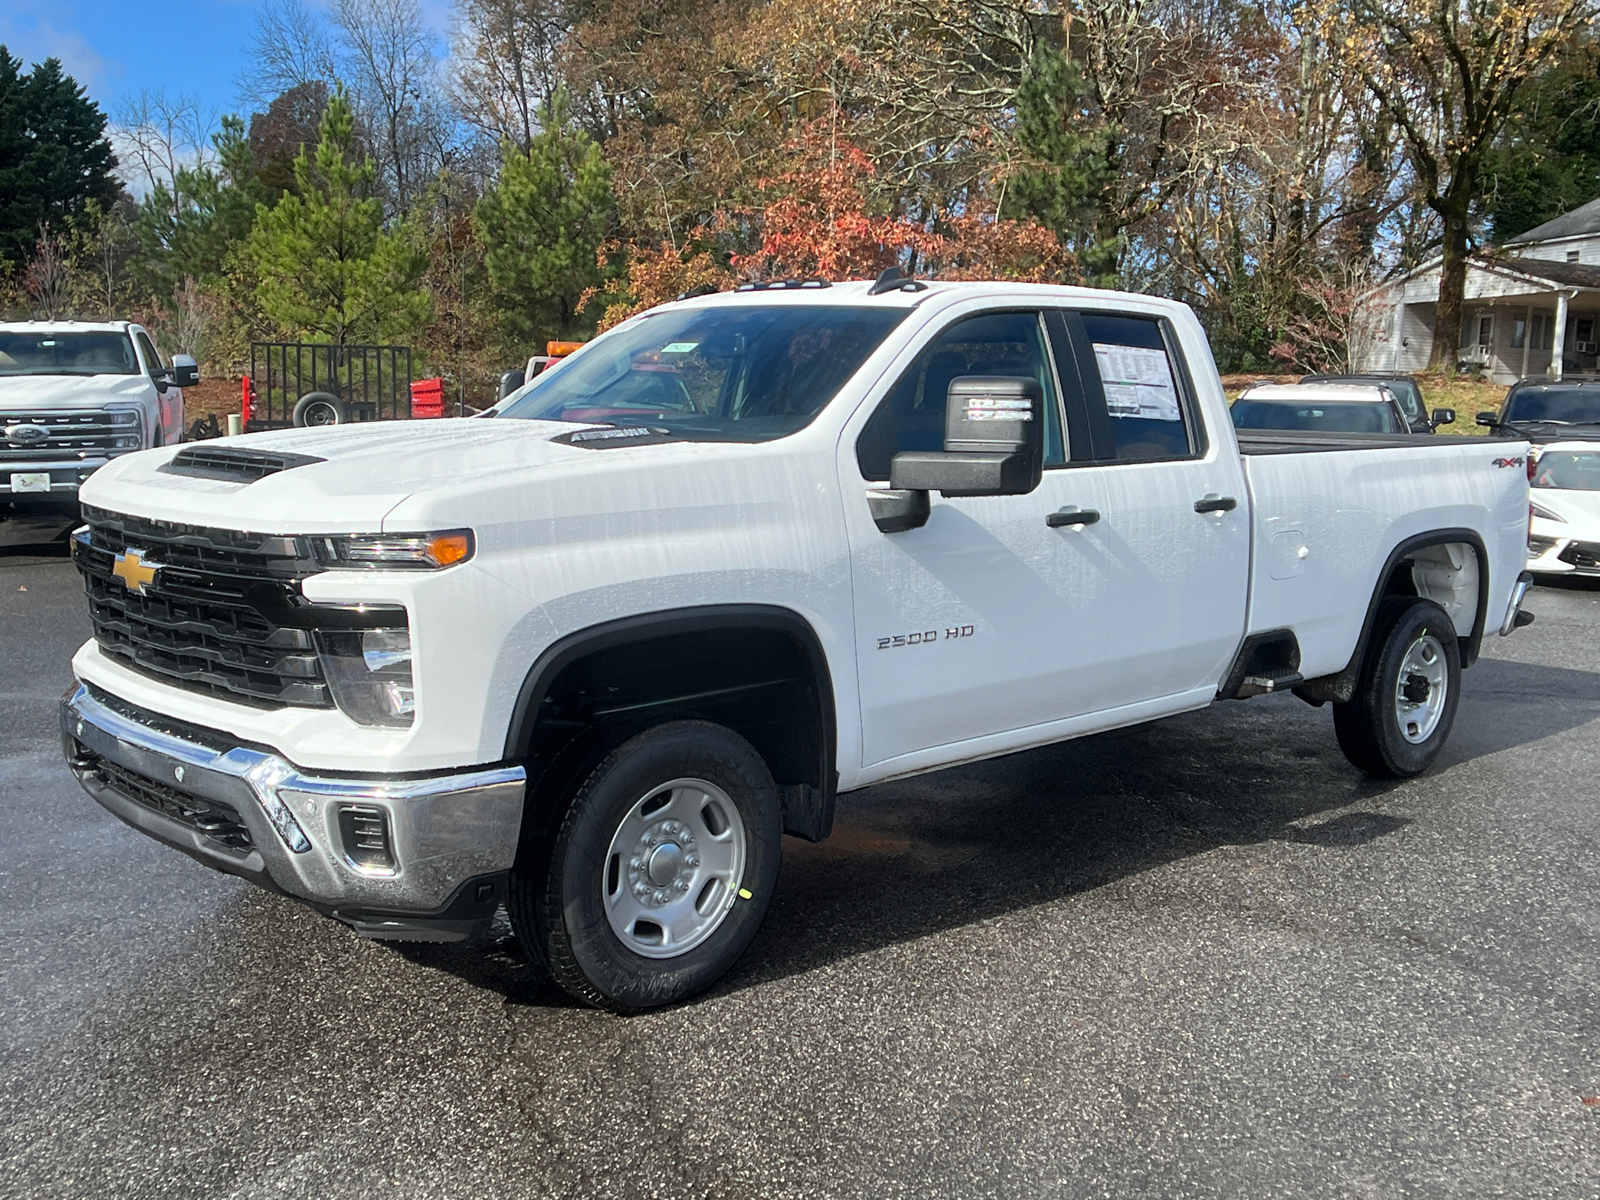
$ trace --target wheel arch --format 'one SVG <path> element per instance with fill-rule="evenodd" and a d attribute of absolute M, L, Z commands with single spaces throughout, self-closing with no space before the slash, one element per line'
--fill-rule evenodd
<path fill-rule="evenodd" d="M 639 614 L 596 624 L 565 635 L 546 648 L 530 667 L 520 688 L 507 729 L 503 759 L 528 765 L 529 789 L 524 828 L 543 825 L 558 795 L 593 754 L 590 739 L 599 725 L 642 727 L 655 717 L 698 716 L 727 725 L 746 738 L 767 761 L 783 796 L 785 831 L 816 841 L 830 832 L 837 789 L 837 718 L 831 670 L 819 636 L 809 621 L 794 610 L 775 605 L 735 604 L 706 606 Z M 608 708 L 591 702 L 603 687 L 618 695 L 619 704 Z"/>
<path fill-rule="evenodd" d="M 1391 550 L 1377 579 L 1352 656 L 1341 672 L 1310 680 L 1295 689 L 1296 694 L 1313 703 L 1348 701 L 1353 694 L 1371 639 L 1380 607 L 1386 598 L 1396 595 L 1413 595 L 1428 599 L 1436 599 L 1419 591 L 1409 573 L 1399 569 L 1421 550 L 1455 544 L 1465 544 L 1475 554 L 1477 569 L 1477 592 L 1475 617 L 1470 635 L 1457 635 L 1462 670 L 1472 666 L 1478 658 L 1487 621 L 1490 586 L 1490 559 L 1482 536 L 1474 530 L 1462 527 L 1433 530 L 1403 539 Z"/>

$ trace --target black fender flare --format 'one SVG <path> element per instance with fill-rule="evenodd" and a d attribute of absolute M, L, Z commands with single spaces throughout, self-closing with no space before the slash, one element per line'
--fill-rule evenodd
<path fill-rule="evenodd" d="M 553 683 L 566 667 L 591 653 L 637 642 L 681 634 L 733 629 L 769 630 L 791 636 L 803 647 L 815 679 L 818 696 L 821 739 L 817 769 L 821 804 L 830 819 L 837 790 L 837 715 L 831 671 L 822 643 L 810 622 L 794 610 L 775 605 L 750 604 L 700 606 L 632 615 L 579 629 L 556 640 L 541 652 L 523 679 L 508 725 L 502 761 L 520 764 L 530 755 L 536 717 Z"/>
<path fill-rule="evenodd" d="M 1463 670 L 1473 665 L 1479 656 L 1486 622 L 1490 589 L 1490 561 L 1485 544 L 1477 532 L 1466 527 L 1431 531 L 1404 539 L 1393 548 L 1378 575 L 1352 658 L 1340 672 L 1310 680 L 1294 689 L 1296 695 L 1314 704 L 1330 701 L 1347 702 L 1353 694 L 1388 583 L 1400 563 L 1417 551 L 1438 545 L 1464 542 L 1476 553 L 1479 567 L 1478 600 L 1473 632 L 1465 638 L 1458 638 Z"/>

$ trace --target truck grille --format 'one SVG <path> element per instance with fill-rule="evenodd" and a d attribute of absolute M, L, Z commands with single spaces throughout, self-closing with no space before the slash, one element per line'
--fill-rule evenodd
<path fill-rule="evenodd" d="M 320 570 L 304 539 L 197 527 L 132 517 L 83 506 L 87 527 L 73 535 L 73 558 L 84 579 L 96 640 L 104 653 L 137 670 L 186 689 L 261 707 L 330 707 L 332 702 L 317 655 L 299 581 Z M 116 574 L 118 555 L 125 555 L 124 574 L 137 553 L 140 568 L 157 567 L 153 578 L 136 576 L 137 588 Z"/>
<path fill-rule="evenodd" d="M 6 413 L 0 417 L 0 461 L 71 462 L 123 453 L 140 448 L 142 441 L 141 415 L 135 410 L 34 410 Z M 36 432 L 38 428 L 46 431 L 42 437 Z"/>
<path fill-rule="evenodd" d="M 97 777 L 102 785 L 159 814 L 174 820 L 232 849 L 249 850 L 253 844 L 250 832 L 236 809 L 225 803 L 193 795 L 129 769 L 97 755 L 78 743 L 73 765 L 78 769 Z"/>

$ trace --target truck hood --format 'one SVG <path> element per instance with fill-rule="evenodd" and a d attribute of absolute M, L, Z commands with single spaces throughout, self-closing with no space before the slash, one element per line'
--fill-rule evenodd
<path fill-rule="evenodd" d="M 278 533 L 381 531 L 383 517 L 408 496 L 434 488 L 458 488 L 466 481 L 479 481 L 509 473 L 532 472 L 547 475 L 565 466 L 582 471 L 599 460 L 647 452 L 647 448 L 593 451 L 551 441 L 582 427 L 569 423 L 495 419 L 384 422 L 276 431 L 206 441 L 205 449 L 232 447 L 261 452 L 281 452 L 320 459 L 248 483 L 167 473 L 161 470 L 183 447 L 160 448 L 117 458 L 86 480 L 79 495 L 86 504 L 165 520 Z"/>
<path fill-rule="evenodd" d="M 92 376 L 30 375 L 0 376 L 0 414 L 44 408 L 79 409 L 98 409 L 117 401 L 136 403 L 147 396 L 154 386 L 144 375 L 101 374 Z"/>

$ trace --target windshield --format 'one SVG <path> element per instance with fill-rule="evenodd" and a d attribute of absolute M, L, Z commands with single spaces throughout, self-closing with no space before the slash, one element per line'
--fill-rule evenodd
<path fill-rule="evenodd" d="M 91 332 L 30 332 L 0 331 L 0 375 L 86 375 L 105 374 L 134 375 L 140 372 L 131 339 L 124 333 L 103 331 Z"/>
<path fill-rule="evenodd" d="M 1338 402 L 1322 404 L 1290 401 L 1241 398 L 1234 403 L 1231 410 L 1234 426 L 1241 429 L 1294 430 L 1351 433 L 1402 433 L 1393 407 L 1385 403 Z"/>
<path fill-rule="evenodd" d="M 1591 491 L 1600 491 L 1600 452 L 1549 451 L 1538 457 L 1532 486 L 1539 488 Z"/>
<path fill-rule="evenodd" d="M 1518 389 L 1512 396 L 1505 419 L 1507 423 L 1544 421 L 1568 424 L 1600 424 L 1600 386 L 1576 384 L 1551 384 Z"/>
<path fill-rule="evenodd" d="M 807 425 L 910 310 L 902 308 L 752 305 L 663 312 L 618 329 L 555 370 L 546 371 L 509 399 L 498 415 L 505 417 L 619 425 L 648 425 L 693 438 L 754 442 L 780 438 Z"/>

